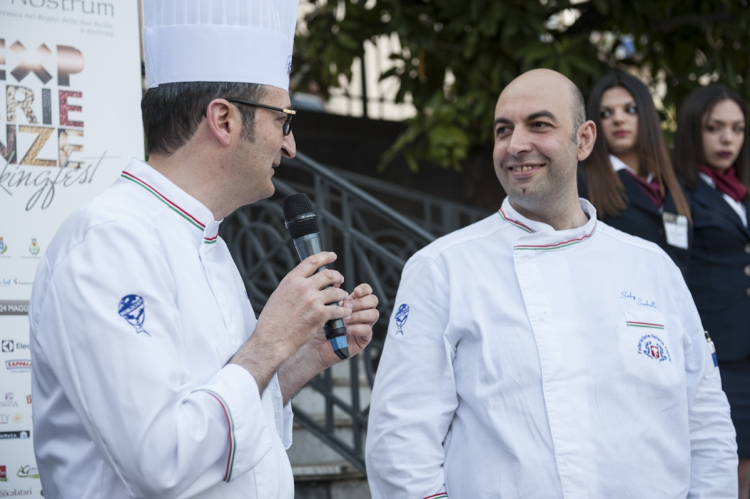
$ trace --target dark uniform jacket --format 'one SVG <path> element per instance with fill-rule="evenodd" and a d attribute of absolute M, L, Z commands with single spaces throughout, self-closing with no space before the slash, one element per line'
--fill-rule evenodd
<path fill-rule="evenodd" d="M 659 245 L 671 258 L 681 271 L 687 282 L 690 265 L 690 255 L 693 238 L 693 225 L 688 225 L 688 249 L 684 249 L 667 244 L 662 212 L 677 214 L 676 207 L 671 193 L 667 192 L 661 212 L 654 204 L 635 180 L 624 169 L 616 172 L 624 187 L 627 200 L 626 208 L 617 217 L 606 217 L 601 220 L 607 224 L 626 233 L 639 237 Z M 578 181 L 579 197 L 588 198 L 584 167 L 579 167 Z"/>
<path fill-rule="evenodd" d="M 705 329 L 709 332 L 716 346 L 718 360 L 726 362 L 750 359 L 750 233 L 735 210 L 729 205 L 720 192 L 699 178 L 696 188 L 688 191 L 694 225 L 694 241 L 688 283 Z M 745 198 L 744 205 L 750 216 L 750 203 Z"/>

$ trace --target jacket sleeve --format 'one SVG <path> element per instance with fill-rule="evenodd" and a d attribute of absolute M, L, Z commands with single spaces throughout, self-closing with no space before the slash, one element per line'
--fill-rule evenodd
<path fill-rule="evenodd" d="M 691 477 L 688 498 L 736 498 L 738 487 L 737 469 L 738 461 L 735 432 L 730 416 L 730 409 L 726 396 L 722 390 L 719 369 L 716 364 L 712 346 L 707 340 L 695 305 L 685 284 L 680 282 L 683 292 L 682 320 L 686 336 L 684 341 L 686 378 L 691 457 Z"/>
<path fill-rule="evenodd" d="M 455 357 L 455 344 L 446 334 L 450 311 L 448 285 L 432 260 L 417 255 L 408 262 L 404 269 L 377 374 L 370 409 L 366 447 L 366 457 L 369 483 L 373 499 L 424 498 L 447 498 L 443 471 L 444 455 L 443 443 L 457 407 L 457 396 L 452 363 Z"/>
<path fill-rule="evenodd" d="M 186 491 L 197 494 L 223 481 L 227 481 L 255 467 L 271 448 L 271 434 L 264 417 L 259 390 L 252 376 L 238 365 L 227 365 L 214 372 L 206 372 L 203 384 L 193 384 L 184 339 L 177 302 L 179 294 L 192 290 L 177 289 L 167 262 L 149 234 L 141 234 L 119 223 L 109 223 L 89 229 L 82 243 L 71 249 L 63 261 L 53 268 L 44 259 L 35 285 L 40 284 L 47 290 L 32 302 L 31 328 L 35 358 L 40 361 L 39 375 L 56 378 L 96 447 L 134 497 L 176 497 Z M 120 300 L 131 293 L 143 298 L 145 319 L 140 332 L 119 313 Z"/>

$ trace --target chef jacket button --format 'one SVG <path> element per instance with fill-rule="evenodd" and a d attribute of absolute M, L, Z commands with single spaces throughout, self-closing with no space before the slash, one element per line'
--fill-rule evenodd
<path fill-rule="evenodd" d="M 746 276 L 750 276 L 750 265 L 746 265 L 744 269 L 744 272 Z"/>
<path fill-rule="evenodd" d="M 750 254 L 750 243 L 749 243 L 745 245 L 744 250 L 746 254 Z"/>

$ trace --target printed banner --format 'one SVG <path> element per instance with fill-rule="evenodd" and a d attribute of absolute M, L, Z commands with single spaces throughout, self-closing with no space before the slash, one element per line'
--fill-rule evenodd
<path fill-rule="evenodd" d="M 36 269 L 58 227 L 71 212 L 112 184 L 131 157 L 143 158 L 143 136 L 140 115 L 141 82 L 138 2 L 123 0 L 0 0 L 0 167 L 0 396 L 0 497 L 28 496 L 43 497 L 33 451 L 31 360 L 29 341 L 28 304 Z"/>

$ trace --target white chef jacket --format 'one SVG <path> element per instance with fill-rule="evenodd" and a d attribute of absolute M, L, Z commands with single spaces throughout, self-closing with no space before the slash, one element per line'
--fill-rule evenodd
<path fill-rule="evenodd" d="M 46 497 L 83 498 L 293 498 L 293 477 L 285 449 L 291 445 L 292 415 L 290 404 L 284 405 L 276 375 L 261 396 L 253 376 L 242 367 L 226 363 L 254 331 L 257 322 L 242 281 L 210 210 L 142 161 L 132 159 L 121 176 L 109 189 L 73 214 L 58 231 L 38 269 L 30 303 L 31 348 L 35 454 Z"/>
<path fill-rule="evenodd" d="M 582 227 L 561 231 L 519 215 L 506 199 L 498 213 L 434 242 L 411 257 L 404 270 L 372 396 L 366 447 L 368 476 L 373 498 L 526 498 L 737 498 L 735 434 L 717 368 L 690 294 L 677 267 L 656 245 L 621 232 L 597 221 L 594 206 L 581 198 L 581 204 L 591 220 Z"/>

